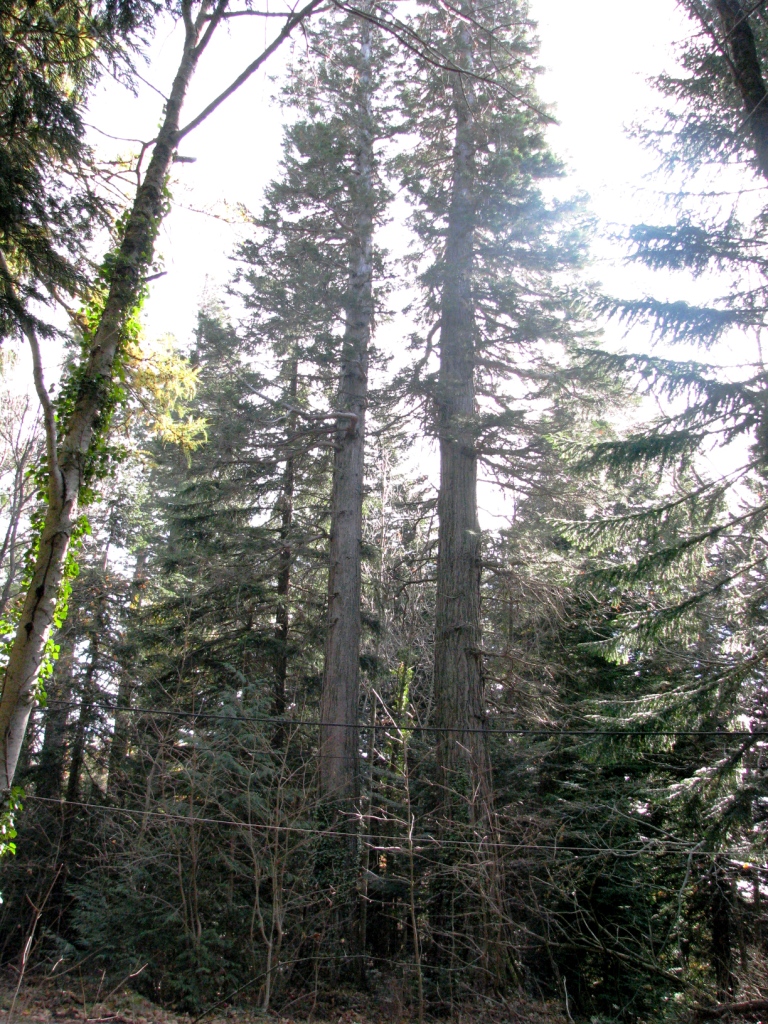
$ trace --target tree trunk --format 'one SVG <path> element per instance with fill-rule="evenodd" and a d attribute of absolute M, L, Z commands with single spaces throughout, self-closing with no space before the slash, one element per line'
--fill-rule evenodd
<path fill-rule="evenodd" d="M 91 722 L 94 693 L 95 660 L 98 655 L 98 648 L 93 646 L 91 656 L 91 661 L 88 667 L 80 697 L 80 706 L 70 746 L 70 759 L 65 798 L 65 817 L 69 822 L 74 816 L 74 806 L 80 801 L 82 772 L 85 761 L 85 749 L 88 730 Z M 64 856 L 69 843 L 62 841 L 62 850 Z M 69 830 L 66 836 L 69 840 Z"/>
<path fill-rule="evenodd" d="M 130 712 L 133 687 L 133 681 L 127 671 L 123 670 L 121 674 L 116 699 L 116 707 L 113 732 L 109 747 L 107 783 L 106 791 L 108 796 L 113 799 L 119 799 L 121 792 L 126 780 L 125 761 L 128 751 L 128 745 L 130 730 Z"/>
<path fill-rule="evenodd" d="M 732 897 L 731 884 L 724 866 L 722 857 L 717 857 L 711 871 L 711 899 L 710 914 L 712 957 L 712 964 L 715 974 L 718 1000 L 723 1000 L 733 995 L 734 989 L 734 978 L 732 972 Z"/>
<path fill-rule="evenodd" d="M 328 601 L 328 625 L 321 706 L 320 755 L 321 792 L 326 798 L 342 802 L 354 800 L 358 792 L 358 714 L 359 682 L 362 515 L 364 474 L 364 433 L 367 392 L 368 350 L 373 326 L 372 249 L 374 211 L 374 160 L 371 103 L 371 51 L 370 24 L 361 20 L 360 70 L 358 80 L 356 176 L 353 200 L 352 248 L 347 295 L 339 393 L 339 415 L 333 473 Z"/>
<path fill-rule="evenodd" d="M 55 698 L 56 703 L 48 704 L 43 741 L 36 772 L 36 795 L 49 799 L 60 800 L 62 795 L 65 756 L 67 751 L 67 727 L 69 712 L 69 704 L 72 694 L 74 650 L 68 647 L 58 660 L 48 696 Z"/>
<path fill-rule="evenodd" d="M 28 467 L 30 458 L 35 452 L 35 435 L 22 444 L 19 451 L 14 454 L 16 462 L 12 495 L 8 513 L 9 521 L 7 530 L 0 549 L 0 570 L 4 569 L 7 557 L 8 566 L 0 598 L 0 616 L 5 616 L 18 570 L 17 558 L 19 542 L 18 533 L 24 509 L 34 495 L 35 487 L 28 477 Z"/>
<path fill-rule="evenodd" d="M 116 707 L 113 732 L 109 747 L 107 783 L 106 794 L 113 799 L 119 799 L 126 780 L 125 763 L 131 726 L 130 717 L 133 689 L 133 680 L 129 671 L 122 667 L 116 698 Z M 149 550 L 145 547 L 138 550 L 131 588 L 132 592 L 132 606 L 137 610 L 141 607 L 142 594 L 147 582 L 146 567 Z"/>
<path fill-rule="evenodd" d="M 295 459 L 293 453 L 289 453 L 286 459 L 280 503 L 281 522 L 279 535 L 281 544 L 277 582 L 277 605 L 275 615 L 275 631 L 276 651 L 274 663 L 274 691 L 273 714 L 280 719 L 284 714 L 286 707 L 286 686 L 288 662 L 288 645 L 290 622 L 288 597 L 289 593 L 292 559 L 291 537 L 293 522 L 295 478 Z M 298 360 L 295 356 L 290 363 L 289 399 L 294 408 L 298 391 Z M 282 746 L 285 728 L 279 724 L 274 738 L 277 746 Z M 296 418 L 295 413 L 290 413 L 289 430 L 295 429 Z"/>
<path fill-rule="evenodd" d="M 760 173 L 768 180 L 768 96 L 754 36 L 748 15 L 739 0 L 715 0 L 715 5 L 720 17 L 724 33 L 724 48 L 728 56 L 732 76 L 744 104 L 747 126 L 752 137 L 753 148 Z"/>
<path fill-rule="evenodd" d="M 136 193 L 119 249 L 111 266 L 109 288 L 101 317 L 90 341 L 88 355 L 80 371 L 82 381 L 58 449 L 50 417 L 47 426 L 49 475 L 48 505 L 31 580 L 6 669 L 0 703 L 0 798 L 6 799 L 11 788 L 20 751 L 35 696 L 37 682 L 62 585 L 68 549 L 77 518 L 78 499 L 94 444 L 98 443 L 100 431 L 108 427 L 114 363 L 122 341 L 125 324 L 137 303 L 146 273 L 152 261 L 156 234 L 164 213 L 165 188 L 176 145 L 181 107 L 192 75 L 208 35 L 197 45 L 209 22 L 203 20 L 210 10 L 210 1 L 205 0 L 194 22 L 191 16 L 191 0 L 185 0 L 182 6 L 186 30 L 183 52 L 147 171 Z"/>
<path fill-rule="evenodd" d="M 456 790 L 469 800 L 470 809 L 487 799 L 490 785 L 484 713 L 483 674 L 481 654 L 480 587 L 481 541 L 477 510 L 476 410 L 474 385 L 475 337 L 472 279 L 473 274 L 476 189 L 476 171 L 474 125 L 474 86 L 472 80 L 456 73 L 453 77 L 453 102 L 456 120 L 452 189 L 445 253 L 445 266 L 441 307 L 440 364 L 437 392 L 437 410 L 440 457 L 439 519 L 434 669 L 436 725 L 446 731 L 438 734 L 437 750 L 444 798 L 448 807 Z M 470 26 L 464 21 L 457 30 L 463 65 L 471 67 L 472 43 Z"/>

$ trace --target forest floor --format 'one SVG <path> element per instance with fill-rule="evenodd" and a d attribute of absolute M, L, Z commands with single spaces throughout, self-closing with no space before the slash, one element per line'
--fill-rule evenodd
<path fill-rule="evenodd" d="M 32 982 L 23 986 L 14 1001 L 14 986 L 0 985 L 0 1023 L 5 1024 L 151 1024 L 194 1024 L 196 1017 L 166 1010 L 126 987 L 106 996 L 90 985 L 79 983 L 59 984 Z M 415 1008 L 399 1006 L 396 999 L 370 996 L 351 992 L 339 992 L 333 995 L 319 993 L 313 1013 L 307 1007 L 304 1011 L 264 1013 L 256 1008 L 222 1008 L 205 1017 L 201 1024 L 292 1024 L 407 1024 L 417 1019 Z M 561 1007 L 556 1004 L 516 1000 L 503 1006 L 496 1003 L 456 1009 L 452 1017 L 426 1016 L 428 1021 L 451 1020 L 452 1024 L 568 1024 Z"/>

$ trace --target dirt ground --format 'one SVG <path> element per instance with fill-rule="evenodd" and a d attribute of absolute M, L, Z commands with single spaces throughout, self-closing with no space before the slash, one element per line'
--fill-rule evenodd
<path fill-rule="evenodd" d="M 102 1024 L 197 1024 L 193 1016 L 167 1011 L 127 988 L 122 988 L 115 992 L 103 991 L 67 978 L 58 983 L 30 981 L 21 988 L 15 1000 L 13 986 L 0 987 L 0 1023 L 5 1024 Z M 291 1008 L 287 1005 L 281 1013 L 264 1013 L 256 1009 L 220 1008 L 202 1019 L 199 1024 L 352 1024 L 409 1024 L 416 1021 L 415 1011 L 398 1004 L 396 997 L 368 997 L 355 993 L 339 993 L 316 1001 L 314 1012 L 310 1012 L 312 1000 L 302 997 L 293 1002 L 303 1004 L 303 1009 L 295 1008 L 295 1015 L 286 1015 Z M 453 1024 L 568 1024 L 560 1006 L 519 1000 L 502 1005 L 496 1002 L 455 1010 L 453 1017 L 427 1017 L 428 1021 L 451 1020 Z"/>

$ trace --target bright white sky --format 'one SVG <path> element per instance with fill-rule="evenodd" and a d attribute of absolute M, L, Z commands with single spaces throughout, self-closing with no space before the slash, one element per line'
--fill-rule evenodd
<path fill-rule="evenodd" d="M 532 14 L 540 26 L 543 99 L 556 104 L 560 125 L 552 130 L 552 144 L 572 169 L 568 188 L 589 193 L 595 213 L 605 225 L 617 227 L 641 220 L 654 211 L 645 176 L 653 169 L 652 158 L 624 133 L 624 127 L 642 118 L 657 102 L 647 78 L 673 63 L 673 42 L 686 34 L 686 26 L 674 0 L 645 0 L 642 4 L 621 0 L 531 0 Z M 178 164 L 174 210 L 163 227 L 158 246 L 168 275 L 154 283 L 146 314 L 149 334 L 173 333 L 185 345 L 194 324 L 197 306 L 206 289 L 215 291 L 226 282 L 233 267 L 228 257 L 243 226 L 237 223 L 236 203 L 257 211 L 265 184 L 275 175 L 280 152 L 281 111 L 270 99 L 278 87 L 268 76 L 280 75 L 288 52 L 276 56 L 263 74 L 257 75 L 185 141 L 182 152 L 197 159 L 195 164 Z M 276 22 L 259 19 L 235 19 L 207 53 L 191 90 L 185 113 L 191 117 L 251 61 Z M 163 103 L 158 95 L 143 85 L 137 98 L 110 80 L 102 85 L 91 103 L 90 123 L 104 132 L 125 138 L 144 139 L 152 136 Z M 595 246 L 595 274 L 613 293 L 625 295 L 645 290 L 638 269 L 621 267 L 620 250 L 602 241 Z M 179 34 L 163 26 L 157 34 L 144 78 L 166 92 L 179 52 Z M 104 153 L 130 152 L 131 144 L 115 144 L 93 132 L 92 139 Z"/>
<path fill-rule="evenodd" d="M 654 197 L 653 158 L 624 131 L 635 121 L 643 121 L 658 102 L 648 79 L 674 64 L 674 44 L 691 30 L 673 0 L 530 0 L 532 15 L 539 25 L 543 74 L 538 85 L 544 100 L 555 105 L 560 124 L 550 130 L 552 146 L 570 168 L 566 194 L 586 192 L 604 233 L 595 243 L 593 276 L 613 295 L 661 294 L 660 282 L 642 269 L 623 265 L 621 247 L 605 239 L 605 234 L 658 215 L 659 201 Z M 282 113 L 272 99 L 289 53 L 287 47 L 184 142 L 181 154 L 197 158 L 195 164 L 177 164 L 173 210 L 163 225 L 157 248 L 167 274 L 152 284 L 151 298 L 144 310 L 148 336 L 174 335 L 184 348 L 190 341 L 201 298 L 221 290 L 234 270 L 230 257 L 237 240 L 247 229 L 237 211 L 239 203 L 257 212 L 265 185 L 275 176 L 280 155 Z M 275 29 L 275 20 L 234 19 L 206 53 L 190 92 L 183 121 L 191 119 L 249 63 Z M 140 140 L 152 138 L 163 100 L 148 86 L 141 86 L 137 97 L 113 81 L 104 81 L 90 104 L 89 124 L 111 135 Z M 163 23 L 151 47 L 151 60 L 142 75 L 166 94 L 180 51 L 180 33 Z M 486 527 L 507 513 L 507 495 L 481 492 L 481 521 Z M 377 340 L 384 348 L 400 348 L 410 326 L 396 321 L 382 329 Z M 92 141 L 104 155 L 130 154 L 135 144 L 113 142 L 92 130 Z M 635 350 L 649 347 L 647 331 L 635 331 L 627 346 Z M 690 282 L 666 280 L 674 298 L 684 297 Z M 606 342 L 613 346 L 626 344 L 617 327 L 607 326 Z M 436 452 L 422 452 L 419 464 L 437 467 Z M 397 248 L 397 228 L 387 228 L 387 245 Z"/>

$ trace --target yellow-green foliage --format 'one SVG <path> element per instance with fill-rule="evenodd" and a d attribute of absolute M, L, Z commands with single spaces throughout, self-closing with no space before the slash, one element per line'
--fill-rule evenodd
<path fill-rule="evenodd" d="M 125 407 L 124 425 L 127 430 L 139 419 L 156 435 L 163 440 L 179 445 L 187 451 L 193 450 L 206 440 L 206 422 L 204 418 L 189 415 L 185 403 L 194 398 L 197 386 L 198 370 L 175 349 L 173 336 L 165 336 L 149 344 L 142 338 L 133 338 L 127 343 L 123 354 L 127 400 Z"/>
<path fill-rule="evenodd" d="M 6 855 L 16 853 L 16 845 L 14 841 L 17 835 L 15 827 L 15 816 L 23 809 L 22 800 L 25 792 L 19 787 L 13 787 L 10 793 L 7 805 L 0 810 L 0 858 Z"/>

